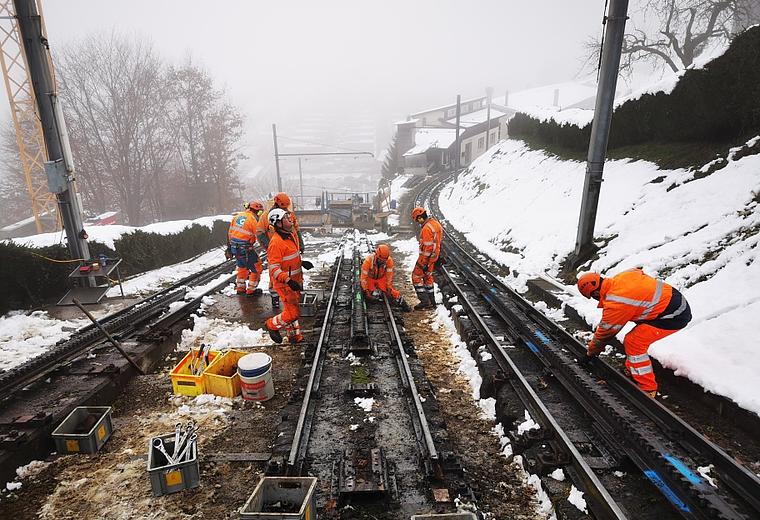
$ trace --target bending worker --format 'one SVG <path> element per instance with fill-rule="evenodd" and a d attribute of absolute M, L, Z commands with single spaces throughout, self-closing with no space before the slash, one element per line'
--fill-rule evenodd
<path fill-rule="evenodd" d="M 258 287 L 263 267 L 255 248 L 256 242 L 257 218 L 263 211 L 263 205 L 257 201 L 246 203 L 243 211 L 236 213 L 231 220 L 228 232 L 228 239 L 227 258 L 235 258 L 237 267 L 236 294 L 259 295 L 262 291 Z"/>
<path fill-rule="evenodd" d="M 314 266 L 311 262 L 302 260 L 296 236 L 293 232 L 292 214 L 280 208 L 275 208 L 269 211 L 268 222 L 274 231 L 267 249 L 270 279 L 283 303 L 283 311 L 266 321 L 266 326 L 273 341 L 280 344 L 283 340 L 280 330 L 284 329 L 290 343 L 301 343 L 304 339 L 299 325 L 301 292 L 303 288 L 303 277 L 302 268 L 310 269 Z"/>
<path fill-rule="evenodd" d="M 396 303 L 405 312 L 411 311 L 410 307 L 397 290 L 393 286 L 394 266 L 394 262 L 390 255 L 390 249 L 388 245 L 384 244 L 379 244 L 376 249 L 375 252 L 367 256 L 362 263 L 360 279 L 360 284 L 366 299 L 372 300 L 384 293 Z"/>
<path fill-rule="evenodd" d="M 426 210 L 421 207 L 415 207 L 411 213 L 411 218 L 421 226 L 419 238 L 419 255 L 412 273 L 412 283 L 419 299 L 420 303 L 414 307 L 415 310 L 428 309 L 435 307 L 433 271 L 441 253 L 441 244 L 443 233 L 442 227 L 438 221 L 428 216 Z"/>
<path fill-rule="evenodd" d="M 577 285 L 582 295 L 599 301 L 598 307 L 603 309 L 602 320 L 596 330 L 593 339 L 587 344 L 587 357 L 595 357 L 603 350 L 605 343 L 612 339 L 629 320 L 638 324 L 625 336 L 624 347 L 626 355 L 625 370 L 626 374 L 633 378 L 641 390 L 654 398 L 657 391 L 657 384 L 650 358 L 647 352 L 652 343 L 668 336 L 685 327 L 691 319 L 691 310 L 685 297 L 676 289 L 664 282 L 648 276 L 638 267 L 623 272 L 610 278 L 604 278 L 598 273 L 592 272 L 584 274 L 578 279 Z"/>
<path fill-rule="evenodd" d="M 293 233 L 300 252 L 303 253 L 304 249 L 303 238 L 301 233 L 296 215 L 290 211 L 291 207 L 291 199 L 286 193 L 281 192 L 274 195 L 272 208 L 263 213 L 259 219 L 256 235 L 260 245 L 266 250 L 274 233 L 269 224 L 269 213 L 274 209 L 281 209 L 290 213 L 290 217 L 293 224 Z M 270 278 L 270 294 L 272 298 L 272 307 L 279 307 L 279 297 L 277 293 L 273 288 L 273 282 Z"/>

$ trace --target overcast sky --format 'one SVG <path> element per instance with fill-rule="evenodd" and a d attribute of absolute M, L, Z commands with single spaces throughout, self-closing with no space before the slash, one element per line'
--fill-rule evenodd
<path fill-rule="evenodd" d="M 406 0 L 344 1 L 322 0 L 259 1 L 141 0 L 42 0 L 52 50 L 88 33 L 115 29 L 149 38 L 168 60 L 180 61 L 188 52 L 211 71 L 253 121 L 284 119 L 304 106 L 343 103 L 363 103 L 396 116 L 447 102 L 459 92 L 466 97 L 481 95 L 485 86 L 494 85 L 497 94 L 508 88 L 514 90 L 572 78 L 578 70 L 584 38 L 599 32 L 604 1 L 532 0 Z"/>

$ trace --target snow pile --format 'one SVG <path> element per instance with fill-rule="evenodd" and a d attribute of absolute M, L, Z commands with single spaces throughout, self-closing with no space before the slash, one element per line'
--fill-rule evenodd
<path fill-rule="evenodd" d="M 577 509 L 586 514 L 588 514 L 586 501 L 583 497 L 583 492 L 579 490 L 572 484 L 568 498 L 568 502 L 574 505 Z"/>
<path fill-rule="evenodd" d="M 529 430 L 540 429 L 540 427 L 532 418 L 527 410 L 524 410 L 524 416 L 525 420 L 517 426 L 517 435 L 522 435 Z"/>
<path fill-rule="evenodd" d="M 12 312 L 4 316 L 0 316 L 0 365 L 7 371 L 43 353 L 58 342 L 67 338 L 74 331 L 90 322 L 86 320 L 79 320 L 69 321 L 52 318 L 46 311 L 35 311 L 30 314 Z"/>
<path fill-rule="evenodd" d="M 367 398 L 357 397 L 353 399 L 356 405 L 367 413 L 371 412 L 375 402 L 374 398 Z"/>
<path fill-rule="evenodd" d="M 201 316 L 193 315 L 194 327 L 190 329 L 183 329 L 178 350 L 184 350 L 197 349 L 202 343 L 215 350 L 245 346 L 273 344 L 266 331 L 262 329 L 251 330 L 248 326 L 234 323 L 218 318 L 208 318 Z"/>
<path fill-rule="evenodd" d="M 552 472 L 548 475 L 552 478 L 557 481 L 564 481 L 566 477 L 562 468 L 557 468 Z"/>
<path fill-rule="evenodd" d="M 737 160 L 730 157 L 725 167 L 709 175 L 683 170 L 658 170 L 657 166 L 646 161 L 608 160 L 596 223 L 600 257 L 584 267 L 611 275 L 639 265 L 651 275 L 662 277 L 685 294 L 695 316 L 688 328 L 654 344 L 649 352 L 666 366 L 715 393 L 729 397 L 745 408 L 760 413 L 760 357 L 755 355 L 753 317 L 760 314 L 760 264 L 758 260 L 760 236 L 760 155 L 750 155 Z M 506 279 L 514 288 L 524 287 L 525 280 L 545 274 L 556 277 L 561 261 L 573 250 L 585 172 L 585 163 L 560 160 L 528 147 L 521 141 L 513 140 L 500 143 L 475 161 L 470 171 L 442 190 L 439 202 L 445 218 L 483 252 L 520 273 L 520 278 Z M 574 295 L 566 300 L 594 326 L 602 316 L 595 302 L 581 297 L 574 288 L 567 288 Z M 619 333 L 620 338 L 630 330 L 631 324 Z M 757 145 L 759 140 L 753 139 L 746 146 Z M 498 208 L 498 219 L 492 214 Z"/>
<path fill-rule="evenodd" d="M 38 460 L 33 460 L 25 465 L 17 468 L 16 471 L 17 476 L 19 479 L 23 479 L 36 476 L 47 467 L 51 463 L 47 462 Z"/>
<path fill-rule="evenodd" d="M 140 227 L 136 227 L 121 225 L 91 226 L 84 226 L 91 242 L 99 242 L 114 250 L 114 241 L 120 238 L 124 235 L 139 231 L 164 235 L 175 234 L 180 232 L 194 224 L 205 226 L 212 230 L 215 221 L 220 220 L 227 222 L 231 221 L 231 215 L 205 216 L 194 220 L 183 220 L 160 222 Z M 11 239 L 10 241 L 16 244 L 32 247 L 45 247 L 62 243 L 66 236 L 61 232 L 52 232 Z"/>

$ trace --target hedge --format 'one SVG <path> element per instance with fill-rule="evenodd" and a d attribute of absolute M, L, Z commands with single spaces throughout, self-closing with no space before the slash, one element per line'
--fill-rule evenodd
<path fill-rule="evenodd" d="M 704 68 L 687 70 L 671 93 L 645 94 L 638 99 L 625 102 L 614 111 L 609 144 L 610 149 L 649 143 L 734 143 L 741 139 L 760 133 L 760 26 L 756 26 L 737 36 L 724 54 L 708 63 Z M 517 114 L 510 122 L 509 131 L 511 136 L 581 152 L 587 151 L 591 124 L 581 128 L 568 124 L 560 125 L 551 120 L 543 122 L 524 114 Z"/>
<path fill-rule="evenodd" d="M 28 309 L 57 301 L 65 292 L 68 286 L 68 275 L 73 269 L 73 264 L 53 262 L 42 257 L 63 261 L 69 258 L 68 248 L 63 245 L 35 248 L 4 242 L 0 246 L 0 287 L 4 288 L 0 303 L 0 315 L 15 309 Z M 136 231 L 125 235 L 114 241 L 114 250 L 98 242 L 89 242 L 91 255 L 105 254 L 110 257 L 122 257 L 121 276 L 128 276 L 180 262 L 226 243 L 228 223 L 223 221 L 215 221 L 213 229 L 195 224 L 178 233 L 166 235 Z"/>

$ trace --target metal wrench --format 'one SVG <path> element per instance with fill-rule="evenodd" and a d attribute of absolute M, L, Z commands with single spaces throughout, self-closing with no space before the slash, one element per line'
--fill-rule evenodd
<path fill-rule="evenodd" d="M 152 446 L 160 452 L 166 457 L 167 463 L 172 465 L 176 463 L 174 458 L 169 455 L 164 446 L 162 438 L 154 438 L 152 442 Z"/>
<path fill-rule="evenodd" d="M 195 443 L 197 439 L 197 433 L 192 433 L 188 439 L 187 443 L 186 443 L 177 459 L 178 462 L 183 462 L 186 457 L 192 454 L 191 448 Z"/>
<path fill-rule="evenodd" d="M 180 438 L 182 431 L 182 424 L 178 422 L 175 426 L 174 443 L 172 457 L 175 458 L 178 453 L 180 442 Z"/>

